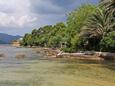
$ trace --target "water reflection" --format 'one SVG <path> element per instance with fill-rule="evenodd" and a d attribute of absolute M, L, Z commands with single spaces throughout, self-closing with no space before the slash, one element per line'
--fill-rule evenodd
<path fill-rule="evenodd" d="M 2 60 L 10 61 L 8 60 L 24 59 L 28 60 L 31 59 L 29 60 L 36 59 L 40 59 L 37 57 L 40 57 L 40 54 L 36 54 L 31 48 L 18 48 L 8 45 L 0 45 L 0 57 L 6 57 L 3 59 Z"/>

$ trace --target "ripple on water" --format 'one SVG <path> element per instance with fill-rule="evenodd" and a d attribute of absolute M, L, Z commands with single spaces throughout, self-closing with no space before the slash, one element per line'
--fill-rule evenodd
<path fill-rule="evenodd" d="M 114 86 L 115 84 L 115 63 L 113 62 L 97 62 L 76 60 L 60 59 L 48 59 L 44 58 L 43 60 L 43 56 L 38 53 L 37 53 L 30 48 L 17 48 L 13 47 L 6 45 L 8 46 L 3 46 L 0 48 L 0 52 L 4 53 L 5 54 L 5 58 L 1 60 L 0 61 L 0 86 Z M 25 57 L 27 58 L 22 58 L 24 56 L 20 56 L 21 58 L 22 59 L 17 59 L 15 56 L 19 54 L 27 56 Z"/>

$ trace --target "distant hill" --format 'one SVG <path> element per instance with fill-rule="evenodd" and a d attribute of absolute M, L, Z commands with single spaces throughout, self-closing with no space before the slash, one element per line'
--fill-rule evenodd
<path fill-rule="evenodd" d="M 0 44 L 6 44 L 4 41 L 0 40 Z"/>
<path fill-rule="evenodd" d="M 8 44 L 12 42 L 14 40 L 16 40 L 22 37 L 20 36 L 14 36 L 2 33 L 0 33 L 0 44 Z"/>

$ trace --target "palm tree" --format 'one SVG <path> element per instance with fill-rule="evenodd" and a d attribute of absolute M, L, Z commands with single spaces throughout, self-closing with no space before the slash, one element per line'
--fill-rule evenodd
<path fill-rule="evenodd" d="M 111 16 L 106 12 L 107 11 L 103 9 L 102 11 L 99 7 L 96 12 L 97 13 L 95 13 L 88 19 L 87 24 L 86 23 L 88 30 L 89 28 L 88 32 L 92 35 L 89 36 L 93 37 L 91 36 L 96 36 L 100 38 L 101 38 L 111 31 L 113 30 L 114 23 L 111 21 Z"/>
<path fill-rule="evenodd" d="M 107 34 L 108 33 L 112 31 L 115 31 L 115 0 L 101 0 L 101 4 L 99 5 L 102 7 L 97 8 L 97 11 L 89 18 L 87 22 L 89 23 L 86 24 L 88 28 L 90 31 L 91 34 L 92 32 L 92 36 L 95 35 L 101 38 Z"/>
<path fill-rule="evenodd" d="M 91 15 L 86 22 L 86 25 L 84 29 L 83 27 L 81 34 L 82 32 L 82 38 L 83 36 L 86 40 L 86 43 L 88 47 L 90 45 L 91 50 L 92 48 L 92 46 L 94 50 L 97 50 L 97 45 L 98 47 L 101 40 L 105 36 L 110 32 L 114 30 L 115 23 L 113 21 L 113 16 L 109 13 L 108 13 L 106 9 L 101 8 L 97 8 L 96 12 Z"/>
<path fill-rule="evenodd" d="M 92 14 L 92 17 L 91 15 L 87 21 L 86 26 L 85 32 L 84 30 L 85 34 L 84 32 L 86 38 L 88 39 L 89 44 L 93 44 L 89 42 L 92 42 L 93 39 L 95 43 L 96 40 L 100 40 L 97 42 L 100 43 L 98 42 L 110 32 L 113 31 L 115 31 L 115 1 L 113 0 L 108 1 L 104 0 L 101 2 L 101 8 L 99 5 L 99 8 L 97 8 L 96 12 Z"/>
<path fill-rule="evenodd" d="M 115 0 L 101 0 L 101 4 L 100 5 L 105 8 L 107 12 L 113 15 L 114 14 L 115 16 Z"/>

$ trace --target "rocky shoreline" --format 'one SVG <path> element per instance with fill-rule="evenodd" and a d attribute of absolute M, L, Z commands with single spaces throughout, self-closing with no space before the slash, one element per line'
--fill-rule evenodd
<path fill-rule="evenodd" d="M 34 48 L 34 49 L 37 53 L 41 53 L 46 56 L 50 58 L 71 58 L 85 60 L 115 60 L 115 53 L 104 52 L 100 52 L 88 51 L 83 51 L 85 52 L 81 51 L 83 52 L 71 53 L 67 53 L 63 52 L 58 49 L 44 48 Z"/>

